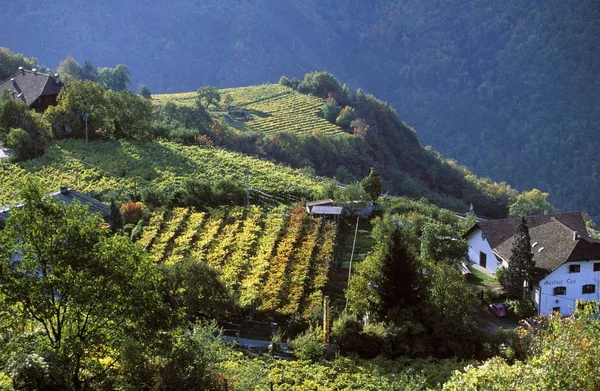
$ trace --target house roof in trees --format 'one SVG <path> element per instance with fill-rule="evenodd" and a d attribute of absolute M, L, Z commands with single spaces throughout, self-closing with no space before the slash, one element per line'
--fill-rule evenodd
<path fill-rule="evenodd" d="M 343 211 L 343 207 L 327 206 L 314 206 L 310 212 L 314 215 L 341 215 Z"/>
<path fill-rule="evenodd" d="M 47 196 L 69 205 L 76 201 L 84 205 L 87 205 L 89 213 L 100 213 L 105 220 L 110 216 L 110 206 L 107 205 L 89 196 L 69 188 L 65 186 L 61 186 L 61 190 L 50 194 Z M 6 207 L 0 208 L 0 228 L 10 215 L 10 210 L 14 208 L 22 208 L 24 204 L 19 204 L 12 207 Z"/>
<path fill-rule="evenodd" d="M 568 260 L 572 252 L 577 246 L 580 241 L 589 239 L 581 238 L 578 233 L 556 219 L 529 228 L 530 242 L 532 247 L 531 249 L 536 267 L 536 276 L 541 279 Z M 494 248 L 494 252 L 498 254 L 504 260 L 509 261 L 515 236 L 513 236 Z"/>
<path fill-rule="evenodd" d="M 28 104 L 30 107 L 35 104 L 38 98 L 45 96 L 57 96 L 64 84 L 54 77 L 43 73 L 23 69 L 17 72 L 16 74 L 5 80 L 0 82 L 0 94 L 4 89 L 8 89 L 12 98 L 17 101 L 22 101 Z"/>
<path fill-rule="evenodd" d="M 520 217 L 504 219 L 481 221 L 475 223 L 467 232 L 464 236 L 468 236 L 471 232 L 477 228 L 481 229 L 491 247 L 495 248 L 513 236 L 521 219 Z M 534 227 L 547 223 L 553 220 L 557 220 L 572 230 L 577 232 L 582 237 L 589 237 L 586 229 L 584 220 L 579 212 L 567 212 L 563 213 L 530 216 L 526 217 L 526 223 L 530 230 Z"/>

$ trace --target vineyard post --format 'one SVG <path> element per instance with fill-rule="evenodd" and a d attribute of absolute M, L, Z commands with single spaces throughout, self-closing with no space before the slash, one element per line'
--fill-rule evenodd
<path fill-rule="evenodd" d="M 355 248 L 356 241 L 358 229 L 360 216 L 357 216 L 357 218 L 354 237 L 349 266 L 348 281 L 347 286 L 346 299 L 345 312 L 347 312 L 348 302 L 348 295 L 350 280 L 351 275 L 352 271 L 352 265 Z"/>
<path fill-rule="evenodd" d="M 329 344 L 330 335 L 329 328 L 329 298 L 328 296 L 324 296 L 323 301 L 323 343 L 325 344 Z"/>
<path fill-rule="evenodd" d="M 87 112 L 82 112 L 82 116 L 85 121 L 85 135 L 86 145 L 88 142 L 88 123 L 89 113 Z"/>
<path fill-rule="evenodd" d="M 248 164 L 246 168 L 246 199 L 245 206 L 248 207 L 249 205 L 249 179 L 250 169 L 250 165 Z"/>

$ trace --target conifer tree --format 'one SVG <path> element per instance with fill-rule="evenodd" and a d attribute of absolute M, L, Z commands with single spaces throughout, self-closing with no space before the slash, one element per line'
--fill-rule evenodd
<path fill-rule="evenodd" d="M 523 217 L 516 231 L 513 242 L 511 255 L 508 266 L 502 278 L 501 283 L 505 292 L 509 297 L 518 298 L 524 298 L 526 293 L 524 289 L 524 281 L 529 285 L 533 277 L 535 266 L 531 249 L 529 232 L 524 218 Z"/>

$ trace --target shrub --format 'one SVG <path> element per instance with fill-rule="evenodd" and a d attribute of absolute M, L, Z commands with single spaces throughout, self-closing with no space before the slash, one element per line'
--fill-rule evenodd
<path fill-rule="evenodd" d="M 138 222 L 136 226 L 132 229 L 130 236 L 132 242 L 136 241 L 140 238 L 143 231 L 144 222 L 143 218 L 138 221 Z"/>
<path fill-rule="evenodd" d="M 141 198 L 144 204 L 148 205 L 154 208 L 166 205 L 168 205 L 171 201 L 166 193 L 154 186 L 149 186 L 144 188 L 141 192 Z"/>
<path fill-rule="evenodd" d="M 141 219 L 146 208 L 144 204 L 140 202 L 129 202 L 124 204 L 120 207 L 123 220 L 125 224 L 136 224 Z"/>
<path fill-rule="evenodd" d="M 197 130 L 183 127 L 178 127 L 170 130 L 168 138 L 173 141 L 186 145 L 191 145 L 196 144 L 199 134 Z"/>
<path fill-rule="evenodd" d="M 532 302 L 528 299 L 521 299 L 519 300 L 507 300 L 505 304 L 510 312 L 514 314 L 518 319 L 524 319 L 535 315 L 535 308 Z"/>
<path fill-rule="evenodd" d="M 9 148 L 13 149 L 17 160 L 25 160 L 42 155 L 52 143 L 52 130 L 49 122 L 28 108 L 26 104 L 22 102 L 16 102 L 11 100 L 5 101 L 0 100 L 0 141 L 4 141 Z"/>
<path fill-rule="evenodd" d="M 321 112 L 326 120 L 332 123 L 335 123 L 337 118 L 340 113 L 342 109 L 341 108 L 335 99 L 329 99 L 323 106 L 321 110 Z"/>
<path fill-rule="evenodd" d="M 200 182 L 194 179 L 187 179 L 183 186 L 185 194 L 184 199 L 184 203 L 188 206 L 199 207 L 206 203 L 212 202 L 213 196 L 212 189 L 209 184 Z"/>
<path fill-rule="evenodd" d="M 22 354 L 19 356 L 11 359 L 7 364 L 8 373 L 12 379 L 15 386 L 19 389 L 46 389 L 49 383 L 49 379 L 50 371 L 49 366 L 45 359 L 39 355 L 34 353 L 35 354 Z"/>
<path fill-rule="evenodd" d="M 390 350 L 389 345 L 389 339 L 387 327 L 384 322 L 378 322 L 376 323 L 368 323 L 363 327 L 361 348 L 358 352 L 361 357 L 367 359 L 371 359 L 383 354 L 389 353 Z"/>
<path fill-rule="evenodd" d="M 331 335 L 332 337 L 332 341 L 337 347 L 342 354 L 349 354 L 355 352 L 361 343 L 361 339 L 362 325 L 354 315 L 342 315 L 333 322 Z"/>
<path fill-rule="evenodd" d="M 14 391 L 13 384 L 12 380 L 5 374 L 1 372 L 0 373 L 0 391 Z"/>
<path fill-rule="evenodd" d="M 216 183 L 213 190 L 214 201 L 220 204 L 230 204 L 239 205 L 243 204 L 245 196 L 245 191 L 239 186 L 235 183 L 229 180 L 224 179 Z"/>
<path fill-rule="evenodd" d="M 166 139 L 169 137 L 170 129 L 168 126 L 162 123 L 156 121 L 152 122 L 152 123 L 149 128 L 148 135 L 150 139 Z"/>
<path fill-rule="evenodd" d="M 298 358 L 308 360 L 317 361 L 323 358 L 326 352 L 326 347 L 322 342 L 322 329 L 319 327 L 310 326 L 309 329 L 297 336 L 290 344 L 295 353 Z"/>
<path fill-rule="evenodd" d="M 290 79 L 285 76 L 282 76 L 279 81 L 279 85 L 280 84 L 284 86 L 289 87 L 293 89 L 297 89 L 300 82 L 297 78 L 294 78 Z"/>
<path fill-rule="evenodd" d="M 298 84 L 298 91 L 302 93 L 311 93 L 322 98 L 326 98 L 328 94 L 332 94 L 338 98 L 341 94 L 342 89 L 338 80 L 334 76 L 327 72 L 312 72 L 306 74 L 303 81 Z"/>
<path fill-rule="evenodd" d="M 340 112 L 336 119 L 336 124 L 344 128 L 349 128 L 351 125 L 352 121 L 356 118 L 356 114 L 353 108 L 349 106 L 345 106 Z"/>
<path fill-rule="evenodd" d="M 502 265 L 503 266 L 498 267 L 494 273 L 494 275 L 497 281 L 502 281 L 503 277 L 504 276 L 506 271 L 506 267 Z"/>

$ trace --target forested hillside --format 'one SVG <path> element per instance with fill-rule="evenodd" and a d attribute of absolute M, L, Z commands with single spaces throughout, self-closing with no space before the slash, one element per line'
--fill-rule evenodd
<path fill-rule="evenodd" d="M 145 6 L 111 0 L 85 5 L 74 0 L 46 1 L 25 0 L 3 4 L 1 45 L 37 58 L 53 69 L 69 54 L 99 66 L 129 65 L 134 89 L 142 81 L 154 92 L 186 91 L 208 84 L 226 87 L 276 81 L 282 74 L 299 77 L 310 70 L 326 69 L 353 87 L 360 87 L 393 104 L 402 119 L 417 129 L 420 140 L 482 175 L 506 181 L 520 190 L 535 187 L 551 193 L 550 201 L 561 209 L 586 209 L 593 214 L 600 213 L 597 190 L 600 181 L 594 133 L 599 125 L 598 102 L 600 59 L 598 51 L 600 40 L 600 7 L 597 1 L 543 1 L 519 2 L 457 1 L 421 2 L 413 0 L 375 1 L 340 0 L 323 3 L 315 0 L 203 1 L 147 2 Z"/>

